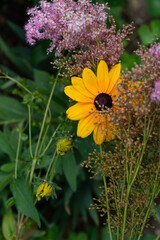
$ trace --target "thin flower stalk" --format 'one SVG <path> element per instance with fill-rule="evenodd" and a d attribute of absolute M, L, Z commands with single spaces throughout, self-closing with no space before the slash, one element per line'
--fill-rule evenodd
<path fill-rule="evenodd" d="M 32 95 L 32 92 L 21 83 L 17 80 L 16 79 L 11 77 L 4 73 L 4 76 L 0 76 L 0 78 L 5 78 L 10 80 L 15 83 L 22 88 L 27 92 Z"/>
<path fill-rule="evenodd" d="M 36 165 L 37 159 L 38 147 L 39 149 L 40 142 L 44 128 L 46 121 L 48 112 L 52 97 L 53 97 L 53 95 L 57 81 L 58 77 L 58 73 L 57 76 L 51 90 L 49 98 L 47 104 L 45 111 L 44 116 L 42 123 L 41 129 L 40 132 L 37 143 L 34 155 L 34 157 L 31 170 L 30 179 L 29 183 L 31 184 L 33 176 L 34 170 Z"/>
<path fill-rule="evenodd" d="M 30 105 L 28 105 L 28 109 L 29 123 L 28 121 L 29 127 L 29 146 L 31 158 L 33 159 L 32 145 L 32 139 L 31 126 L 31 109 Z"/>
<path fill-rule="evenodd" d="M 17 174 L 18 162 L 20 149 L 21 139 L 22 134 L 20 130 L 19 132 L 18 139 L 17 151 L 16 154 L 15 167 L 15 180 L 17 178 Z"/>
<path fill-rule="evenodd" d="M 51 166 L 53 169 L 55 166 L 55 162 L 54 162 L 56 154 L 56 148 L 53 155 L 53 156 L 51 160 L 48 168 L 46 173 L 45 178 L 47 180 L 49 173 L 51 169 Z M 54 163 L 53 167 L 52 167 L 53 161 Z M 50 178 L 51 181 L 53 178 L 52 176 L 52 179 Z"/>
<path fill-rule="evenodd" d="M 61 125 L 62 124 L 59 124 L 53 133 L 48 143 L 43 151 L 40 155 L 40 157 L 44 156 L 44 155 L 50 146 L 57 132 Z"/>
<path fill-rule="evenodd" d="M 106 178 L 103 174 L 103 181 L 105 193 L 106 203 L 107 210 L 107 214 L 108 228 L 109 232 L 110 240 L 113 240 L 112 232 L 111 228 L 110 213 L 110 209 L 108 197 L 108 193 L 107 186 Z M 100 155 L 102 158 L 102 145 L 100 145 Z"/>
<path fill-rule="evenodd" d="M 56 78 L 51 90 L 51 91 L 48 101 L 44 115 L 43 122 L 42 120 L 42 125 L 38 139 L 34 155 L 34 158 L 38 157 L 37 156 L 38 149 L 42 135 L 46 121 L 47 116 L 48 112 L 52 97 L 53 97 L 53 95 L 57 81 L 57 78 Z"/>
<path fill-rule="evenodd" d="M 49 122 L 47 125 L 45 130 L 44 131 L 44 132 L 41 142 L 38 152 L 38 154 L 39 156 L 41 152 L 43 147 L 46 147 L 44 146 L 46 138 L 50 125 L 49 123 L 51 122 L 51 112 L 49 107 L 48 112 L 49 114 L 47 115 L 49 115 L 47 119 L 47 122 Z"/>
<path fill-rule="evenodd" d="M 55 174 L 55 169 L 58 158 L 58 156 L 57 154 L 55 158 L 55 155 L 53 159 L 54 161 L 52 167 L 50 170 L 50 176 L 49 180 L 52 181 Z"/>

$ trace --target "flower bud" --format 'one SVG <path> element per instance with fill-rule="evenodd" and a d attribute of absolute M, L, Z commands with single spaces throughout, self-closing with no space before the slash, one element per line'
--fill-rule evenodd
<path fill-rule="evenodd" d="M 63 155 L 72 148 L 72 146 L 71 141 L 67 138 L 62 138 L 64 139 L 60 139 L 57 144 L 57 154 Z"/>
<path fill-rule="evenodd" d="M 48 197 L 52 195 L 53 191 L 53 186 L 47 182 L 42 182 L 44 183 L 41 183 L 38 187 L 37 191 L 36 196 L 39 202 L 41 199 L 41 197 Z"/>

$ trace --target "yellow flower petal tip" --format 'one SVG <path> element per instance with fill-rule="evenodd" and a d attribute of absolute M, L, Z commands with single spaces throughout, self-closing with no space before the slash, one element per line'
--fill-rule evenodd
<path fill-rule="evenodd" d="M 108 129 L 108 119 L 109 117 L 106 110 L 111 109 L 114 111 L 119 108 L 116 105 L 116 100 L 118 96 L 117 85 L 119 81 L 120 72 L 121 68 L 121 64 L 119 63 L 117 64 L 109 71 L 106 61 L 101 60 L 98 65 L 97 70 L 97 77 L 93 72 L 93 71 L 88 68 L 84 68 L 82 75 L 82 78 L 74 77 L 72 79 L 72 85 L 65 87 L 65 92 L 67 96 L 74 100 L 78 102 L 67 110 L 67 115 L 69 119 L 74 120 L 79 120 L 77 131 L 77 136 L 84 138 L 88 136 L 93 132 L 93 138 L 96 144 L 102 144 L 106 140 L 113 140 L 114 136 L 113 132 Z"/>
<path fill-rule="evenodd" d="M 44 183 L 41 183 L 38 187 L 36 195 L 38 201 L 42 200 L 41 199 L 41 197 L 48 197 L 52 195 L 53 191 L 53 186 L 50 184 L 46 182 L 42 182 Z"/>

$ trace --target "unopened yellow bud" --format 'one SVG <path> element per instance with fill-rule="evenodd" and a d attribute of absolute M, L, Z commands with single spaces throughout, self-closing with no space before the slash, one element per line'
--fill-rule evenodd
<path fill-rule="evenodd" d="M 53 186 L 52 185 L 47 183 L 48 182 L 43 182 L 45 183 L 41 183 L 38 188 L 37 191 L 36 196 L 39 202 L 41 199 L 41 197 L 46 197 L 44 196 L 48 197 L 52 195 L 53 191 Z"/>
<path fill-rule="evenodd" d="M 72 146 L 71 141 L 67 138 L 62 138 L 64 139 L 60 139 L 57 144 L 57 154 L 63 155 L 72 148 Z"/>

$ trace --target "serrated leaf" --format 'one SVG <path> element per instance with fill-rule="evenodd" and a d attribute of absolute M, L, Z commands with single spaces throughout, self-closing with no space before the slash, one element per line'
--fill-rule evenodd
<path fill-rule="evenodd" d="M 64 174 L 66 178 L 66 179 L 70 186 L 73 191 L 76 191 L 77 186 L 76 175 L 76 162 L 75 157 L 72 151 L 67 152 L 63 157 L 62 155 L 62 160 L 61 158 L 63 168 Z"/>
<path fill-rule="evenodd" d="M 19 179 L 15 179 L 11 182 L 10 186 L 13 196 L 15 200 L 17 209 L 22 213 L 27 216 L 33 219 L 38 225 L 40 228 L 40 221 L 38 212 L 36 208 L 33 203 L 32 194 L 31 190 L 29 188 L 24 181 L 23 181 Z"/>

